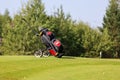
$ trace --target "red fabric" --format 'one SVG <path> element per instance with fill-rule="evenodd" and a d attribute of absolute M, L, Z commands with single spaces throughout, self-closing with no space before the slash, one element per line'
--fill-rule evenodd
<path fill-rule="evenodd" d="M 52 49 L 49 50 L 50 54 L 53 54 L 51 55 L 56 56 L 58 54 Z"/>
<path fill-rule="evenodd" d="M 60 41 L 58 40 L 57 39 L 54 43 L 55 46 L 60 47 L 61 45 Z"/>
<path fill-rule="evenodd" d="M 53 33 L 49 31 L 48 30 L 47 35 L 51 35 Z"/>

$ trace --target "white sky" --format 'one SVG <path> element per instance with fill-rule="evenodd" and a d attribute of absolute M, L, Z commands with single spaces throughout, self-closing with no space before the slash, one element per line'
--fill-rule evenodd
<path fill-rule="evenodd" d="M 71 16 L 73 20 L 81 21 L 79 20 L 86 22 L 92 27 L 102 26 L 103 17 L 105 14 L 106 8 L 108 7 L 109 1 L 110 0 L 42 0 L 43 4 L 44 3 L 47 14 L 53 14 L 54 11 L 62 5 L 63 7 L 64 12 L 67 14 L 69 13 Z M 10 13 L 11 17 L 12 16 L 16 13 L 19 12 L 22 5 L 22 3 L 24 3 L 28 1 L 29 0 L 1 0 L 0 5 L 0 13 L 2 13 L 3 14 L 6 8 L 7 9 L 8 9 Z"/>

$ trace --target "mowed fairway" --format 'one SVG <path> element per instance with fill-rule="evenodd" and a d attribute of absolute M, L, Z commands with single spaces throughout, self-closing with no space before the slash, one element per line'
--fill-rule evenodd
<path fill-rule="evenodd" d="M 96 58 L 98 59 L 84 58 L 68 57 L 64 57 L 60 59 L 54 57 L 42 58 L 36 58 L 32 56 L 1 56 L 0 59 L 0 80 L 120 80 L 120 60 L 118 59 L 102 59 Z"/>

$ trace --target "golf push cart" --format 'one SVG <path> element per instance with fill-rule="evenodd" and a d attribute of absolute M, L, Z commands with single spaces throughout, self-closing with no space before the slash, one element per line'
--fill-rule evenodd
<path fill-rule="evenodd" d="M 53 32 L 50 32 L 47 28 L 43 28 L 39 27 L 39 34 L 36 35 L 40 37 L 41 41 L 46 47 L 46 49 L 42 49 L 44 50 L 40 49 L 33 54 L 37 57 L 43 57 L 41 56 L 46 57 L 47 57 L 51 55 L 57 57 L 57 58 L 61 58 L 64 54 L 63 50 L 63 46 L 61 42 L 59 41 L 61 40 L 56 39 L 52 33 Z"/>

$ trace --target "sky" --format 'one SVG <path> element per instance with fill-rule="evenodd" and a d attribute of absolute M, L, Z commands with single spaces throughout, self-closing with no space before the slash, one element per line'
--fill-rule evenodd
<path fill-rule="evenodd" d="M 45 6 L 45 10 L 48 15 L 50 15 L 54 13 L 57 9 L 58 8 L 62 5 L 63 7 L 63 11 L 64 9 L 65 14 L 70 14 L 73 20 L 86 22 L 87 23 L 92 27 L 95 27 L 102 26 L 103 18 L 106 12 L 106 10 L 109 4 L 109 0 L 42 0 L 42 2 L 43 2 Z M 29 0 L 1 0 L 0 5 L 0 13 L 3 14 L 6 9 L 8 9 L 10 13 L 11 16 L 14 16 L 14 14 L 18 13 L 21 9 L 22 4 L 27 2 Z"/>

